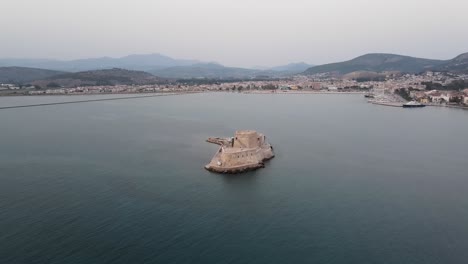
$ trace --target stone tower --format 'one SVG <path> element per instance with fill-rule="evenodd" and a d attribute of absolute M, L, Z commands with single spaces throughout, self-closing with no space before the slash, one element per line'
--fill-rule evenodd
<path fill-rule="evenodd" d="M 236 148 L 256 148 L 261 146 L 261 142 L 264 140 L 260 136 L 256 131 L 248 130 L 242 130 L 240 131 L 236 131 L 234 139 L 234 142 L 233 147 Z"/>

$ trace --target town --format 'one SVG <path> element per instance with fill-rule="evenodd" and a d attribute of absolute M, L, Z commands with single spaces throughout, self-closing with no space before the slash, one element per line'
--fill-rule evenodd
<path fill-rule="evenodd" d="M 180 80 L 169 83 L 160 84 L 142 85 L 86 86 L 70 88 L 58 87 L 39 88 L 31 85 L 21 86 L 13 84 L 0 84 L 0 96 L 13 95 L 78 95 L 113 94 L 160 93 L 195 92 L 229 92 L 252 93 L 356 93 L 371 94 L 388 101 L 416 101 L 423 104 L 433 105 L 468 107 L 468 74 L 457 74 L 442 72 L 426 72 L 419 74 L 396 74 L 392 73 L 375 78 L 348 78 L 337 76 L 331 74 L 299 75 L 287 78 L 278 79 L 248 80 L 205 80 L 201 79 L 189 80 Z"/>

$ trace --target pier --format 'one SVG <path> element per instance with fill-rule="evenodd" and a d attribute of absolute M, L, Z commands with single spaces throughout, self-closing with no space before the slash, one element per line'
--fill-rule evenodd
<path fill-rule="evenodd" d="M 7 106 L 0 106 L 0 110 L 8 109 L 23 108 L 33 107 L 46 106 L 56 105 L 71 104 L 81 103 L 94 102 L 103 101 L 124 100 L 131 99 L 148 98 L 153 97 L 168 96 L 181 95 L 185 94 L 200 93 L 198 92 L 184 92 L 180 93 L 163 93 L 141 96 L 129 96 L 125 97 L 109 98 L 94 99 L 80 100 L 75 101 L 55 102 L 48 103 L 34 104 L 25 105 Z"/>
<path fill-rule="evenodd" d="M 374 101 L 370 101 L 368 102 L 373 104 L 380 105 L 381 105 L 393 107 L 403 107 L 403 103 L 397 102 L 384 102 Z"/>

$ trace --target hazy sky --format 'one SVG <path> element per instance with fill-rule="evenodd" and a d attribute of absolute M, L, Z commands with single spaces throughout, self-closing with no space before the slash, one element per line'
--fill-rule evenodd
<path fill-rule="evenodd" d="M 346 60 L 365 53 L 374 52 L 396 53 L 422 57 L 447 59 L 468 51 L 468 0 L 232 0 L 0 0 L 0 57 L 24 57 L 68 59 L 107 56 L 117 57 L 130 54 L 159 53 L 177 58 L 198 59 L 206 61 L 214 61 L 231 66 L 276 65 L 300 61 L 316 64 Z"/>

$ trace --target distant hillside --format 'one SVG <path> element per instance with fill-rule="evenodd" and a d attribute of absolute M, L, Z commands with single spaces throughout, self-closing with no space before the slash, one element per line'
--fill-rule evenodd
<path fill-rule="evenodd" d="M 213 63 L 209 63 L 205 64 L 198 64 L 187 66 L 182 66 L 172 67 L 164 69 L 160 69 L 149 71 L 157 76 L 169 78 L 176 78 L 180 79 L 193 78 L 211 78 L 218 79 L 233 78 L 233 79 L 254 77 L 263 71 L 249 69 L 230 67 L 226 67 L 219 64 Z"/>
<path fill-rule="evenodd" d="M 382 73 L 373 72 L 363 71 L 358 71 L 350 73 L 349 73 L 342 76 L 344 79 L 347 79 L 352 80 L 350 79 L 361 81 L 381 81 L 385 80 L 386 74 Z"/>
<path fill-rule="evenodd" d="M 358 71 L 381 72 L 390 71 L 394 71 L 412 73 L 416 73 L 431 69 L 443 64 L 446 61 L 417 58 L 406 56 L 391 54 L 367 54 L 351 60 L 343 62 L 322 65 L 309 68 L 303 73 L 307 74 L 330 73 L 345 74 Z"/>
<path fill-rule="evenodd" d="M 285 65 L 269 68 L 269 70 L 273 71 L 284 72 L 296 73 L 300 73 L 308 69 L 309 68 L 315 66 L 302 62 L 298 62 L 300 63 L 292 63 Z"/>
<path fill-rule="evenodd" d="M 447 61 L 440 65 L 435 68 L 435 70 L 442 71 L 444 71 L 456 73 L 468 73 L 468 53 L 465 53 L 458 56 L 451 60 Z"/>
<path fill-rule="evenodd" d="M 39 69 L 34 68 L 18 67 L 0 67 L 0 83 L 4 83 L 23 84 L 34 80 L 47 78 L 56 75 L 65 73 L 64 72 L 58 71 Z"/>
<path fill-rule="evenodd" d="M 131 85 L 133 84 L 138 85 L 153 84 L 167 81 L 165 80 L 154 76 L 149 73 L 141 71 L 135 71 L 116 68 L 112 69 L 88 71 L 73 73 L 66 73 L 38 80 L 32 82 L 32 84 L 41 86 L 42 87 L 55 87 L 53 86 L 68 87 L 86 86 L 95 85 Z"/>
<path fill-rule="evenodd" d="M 112 58 L 108 57 L 84 59 L 66 61 L 46 59 L 0 59 L 0 66 L 6 66 L 29 67 L 56 70 L 74 72 L 92 70 L 116 68 L 122 68 L 132 70 L 141 70 L 146 71 L 146 70 L 188 65 L 199 63 L 199 61 L 191 60 L 183 60 L 175 59 L 159 54 L 147 54 L 143 55 L 131 55 L 120 58 Z"/>
<path fill-rule="evenodd" d="M 157 76 L 169 78 L 184 79 L 198 78 L 213 79 L 241 79 L 254 78 L 260 76 L 268 78 L 287 77 L 297 73 L 303 72 L 309 65 L 300 63 L 296 64 L 291 64 L 263 70 L 257 69 L 252 69 L 233 67 L 228 67 L 215 63 L 202 63 L 194 65 L 172 67 L 161 69 L 156 69 L 149 71 L 151 73 Z"/>

